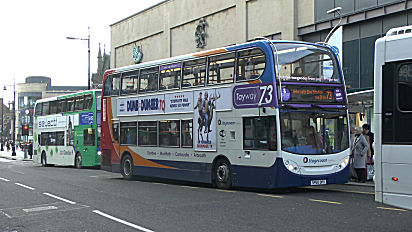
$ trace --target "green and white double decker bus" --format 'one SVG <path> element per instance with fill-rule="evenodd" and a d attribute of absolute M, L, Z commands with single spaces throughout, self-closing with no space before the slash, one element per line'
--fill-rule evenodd
<path fill-rule="evenodd" d="M 85 166 L 100 166 L 100 105 L 101 91 L 97 90 L 86 91 L 38 100 L 35 107 L 33 133 L 34 137 L 33 150 L 33 161 L 41 164 L 45 166 L 52 164 L 69 166 L 73 165 L 78 168 Z"/>

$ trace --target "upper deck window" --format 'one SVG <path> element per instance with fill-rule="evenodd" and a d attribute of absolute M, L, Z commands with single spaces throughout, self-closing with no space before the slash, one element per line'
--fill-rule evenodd
<path fill-rule="evenodd" d="M 205 57 L 200 59 L 192 60 L 185 62 L 184 61 L 183 78 L 182 87 L 205 86 L 206 68 L 206 61 Z"/>
<path fill-rule="evenodd" d="M 277 59 L 275 59 L 279 65 L 279 74 L 281 81 L 317 82 L 328 83 L 341 83 L 341 79 L 337 63 L 331 51 L 325 48 L 309 45 L 299 44 L 286 43 L 282 44 L 276 44 L 275 55 L 277 54 Z"/>
<path fill-rule="evenodd" d="M 150 68 L 141 70 L 140 72 L 140 76 L 139 83 L 140 81 L 139 88 L 139 92 L 143 93 L 146 92 L 150 92 L 157 91 L 158 87 L 158 67 L 153 67 L 155 68 Z"/>
<path fill-rule="evenodd" d="M 265 54 L 262 50 L 257 48 L 253 48 L 253 49 L 244 50 L 238 52 L 238 58 L 237 77 L 237 81 L 250 80 L 256 79 L 262 75 L 264 71 L 266 62 Z"/>
<path fill-rule="evenodd" d="M 179 88 L 180 79 L 181 75 L 181 63 L 175 63 L 177 64 L 172 64 L 160 66 L 160 83 L 159 88 L 160 90 L 171 89 L 175 89 Z"/>
<path fill-rule="evenodd" d="M 138 71 L 133 71 L 131 72 L 125 73 L 122 75 L 121 82 L 121 94 L 133 94 L 137 93 L 138 85 Z"/>
<path fill-rule="evenodd" d="M 232 83 L 234 79 L 235 55 L 235 53 L 228 53 L 230 54 L 226 54 L 209 57 L 209 66 L 208 84 L 211 85 L 217 84 Z"/>
<path fill-rule="evenodd" d="M 114 75 L 110 75 L 106 78 L 104 88 L 104 96 L 110 96 L 117 95 L 119 94 L 120 86 L 120 74 L 112 74 Z"/>

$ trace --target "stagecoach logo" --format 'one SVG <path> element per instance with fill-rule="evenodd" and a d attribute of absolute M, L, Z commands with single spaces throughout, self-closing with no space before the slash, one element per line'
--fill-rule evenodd
<path fill-rule="evenodd" d="M 321 159 L 309 159 L 308 157 L 304 157 L 303 159 L 303 163 L 310 163 L 315 164 L 320 163 L 324 163 L 328 162 L 328 159 L 327 158 Z"/>
<path fill-rule="evenodd" d="M 308 162 L 308 158 L 306 157 L 303 158 L 303 163 L 307 163 Z"/>

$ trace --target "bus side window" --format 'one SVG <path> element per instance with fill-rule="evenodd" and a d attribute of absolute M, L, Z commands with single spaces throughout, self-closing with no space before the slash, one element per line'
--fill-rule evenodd
<path fill-rule="evenodd" d="M 44 116 L 49 114 L 49 102 L 43 102 L 42 107 L 42 115 Z"/>
<path fill-rule="evenodd" d="M 113 142 L 117 142 L 118 144 L 119 140 L 119 130 L 118 125 L 119 127 L 118 123 L 113 123 L 112 126 L 113 141 L 114 140 Z"/>
<path fill-rule="evenodd" d="M 84 107 L 83 105 L 84 110 L 90 110 L 93 104 L 93 96 L 90 94 L 86 95 L 85 94 L 84 101 Z"/>
<path fill-rule="evenodd" d="M 166 147 L 179 147 L 180 145 L 180 121 L 178 120 L 168 120 L 166 121 L 160 121 L 159 124 L 159 146 Z"/>
<path fill-rule="evenodd" d="M 104 96 L 111 96 L 112 84 L 112 75 L 109 75 L 106 79 L 105 81 L 103 93 Z"/>
<path fill-rule="evenodd" d="M 37 103 L 35 107 L 35 116 L 39 116 L 42 115 L 42 103 Z"/>
<path fill-rule="evenodd" d="M 226 54 L 209 57 L 209 62 L 208 81 L 208 85 L 220 84 L 229 83 L 233 83 L 235 70 L 235 53 L 228 53 L 230 54 Z"/>
<path fill-rule="evenodd" d="M 275 117 L 249 117 L 243 118 L 243 145 L 244 149 L 259 150 L 277 150 L 277 134 Z"/>
<path fill-rule="evenodd" d="M 58 105 L 57 101 L 52 101 L 48 104 L 50 104 L 50 112 L 48 113 L 52 114 L 56 114 L 57 112 L 57 105 Z"/>
<path fill-rule="evenodd" d="M 176 89 L 180 87 L 180 83 L 181 69 L 181 63 L 177 63 L 175 64 L 165 65 L 160 67 L 160 83 L 159 88 L 160 90 L 169 89 Z"/>
<path fill-rule="evenodd" d="M 181 147 L 189 147 L 189 148 L 193 147 L 193 120 L 191 119 L 189 120 L 182 120 L 181 122 L 181 126 L 182 142 Z"/>
<path fill-rule="evenodd" d="M 121 93 L 122 95 L 129 94 L 133 94 L 137 93 L 138 85 L 138 71 L 133 71 L 131 72 L 130 72 L 122 74 L 121 83 Z"/>
<path fill-rule="evenodd" d="M 115 74 L 117 75 L 113 75 L 112 78 L 111 89 L 111 93 L 110 91 L 111 96 L 118 96 L 120 91 L 120 74 Z"/>
<path fill-rule="evenodd" d="M 238 52 L 238 60 L 237 65 L 238 63 L 237 72 L 237 81 L 241 81 L 255 79 L 259 77 L 263 74 L 265 67 L 266 60 L 265 57 L 264 53 L 261 49 L 257 48 L 241 51 Z"/>
<path fill-rule="evenodd" d="M 126 122 L 120 124 L 120 144 L 135 145 L 137 145 L 137 123 L 135 122 Z"/>
<path fill-rule="evenodd" d="M 83 110 L 84 108 L 84 96 L 80 96 L 76 98 L 75 105 L 75 111 Z"/>
<path fill-rule="evenodd" d="M 138 125 L 138 142 L 139 146 L 157 146 L 157 123 L 156 121 L 153 121 L 149 122 L 139 122 Z"/>
<path fill-rule="evenodd" d="M 88 128 L 83 130 L 84 134 L 83 132 L 84 140 L 84 146 L 95 146 L 95 129 L 93 128 Z"/>
<path fill-rule="evenodd" d="M 158 74 L 159 68 L 157 67 L 153 67 L 155 68 L 150 68 L 141 70 L 140 74 L 139 83 L 139 92 L 150 92 L 157 91 L 158 87 Z"/>
<path fill-rule="evenodd" d="M 66 107 L 66 111 L 64 112 L 70 112 L 74 111 L 74 109 L 75 99 L 73 98 L 68 98 L 67 100 Z"/>
<path fill-rule="evenodd" d="M 206 61 L 205 57 L 200 59 L 193 60 L 185 62 L 184 61 L 182 88 L 189 87 L 200 86 L 204 86 L 205 84 L 206 72 Z"/>

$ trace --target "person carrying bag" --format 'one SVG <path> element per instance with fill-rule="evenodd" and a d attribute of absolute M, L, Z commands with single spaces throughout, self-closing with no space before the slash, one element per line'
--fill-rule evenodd
<path fill-rule="evenodd" d="M 360 182 L 364 183 L 366 180 L 366 163 L 367 153 L 369 148 L 369 144 L 365 138 L 361 133 L 356 133 L 353 145 L 351 149 L 351 154 L 354 158 L 353 157 L 354 163 L 354 167 L 358 177 L 357 181 Z"/>

